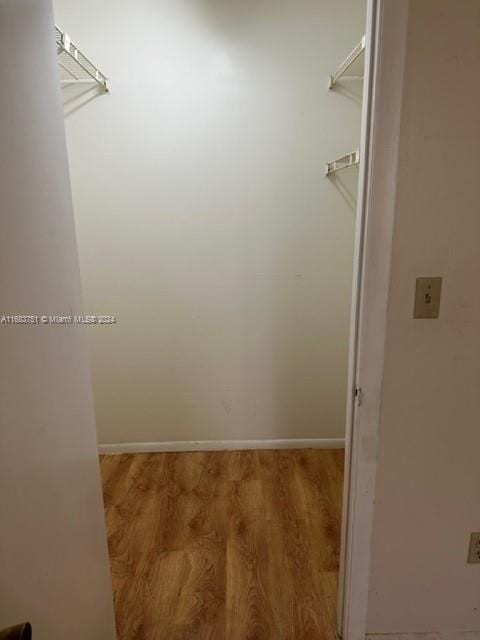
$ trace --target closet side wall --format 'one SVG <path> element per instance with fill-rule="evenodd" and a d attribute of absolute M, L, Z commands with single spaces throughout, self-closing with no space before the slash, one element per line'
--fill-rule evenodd
<path fill-rule="evenodd" d="M 325 162 L 358 147 L 362 89 L 359 80 L 348 81 L 334 93 L 327 90 L 327 77 L 364 34 L 364 0 L 263 0 L 259 2 L 140 0 L 133 2 L 56 0 L 56 19 L 110 78 L 111 95 L 98 95 L 90 88 L 64 88 L 65 111 L 82 273 L 87 309 L 92 314 L 115 314 L 117 325 L 89 328 L 98 429 L 101 443 L 298 438 L 336 438 L 344 436 L 348 340 L 356 186 L 355 169 L 328 181 L 324 176 Z"/>

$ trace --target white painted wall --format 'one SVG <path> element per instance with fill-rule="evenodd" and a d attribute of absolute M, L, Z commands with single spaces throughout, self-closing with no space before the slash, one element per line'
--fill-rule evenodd
<path fill-rule="evenodd" d="M 0 538 L 0 628 L 31 620 L 34 640 L 111 640 L 115 638 L 112 601 L 98 463 L 87 346 L 83 330 L 72 326 L 29 326 L 0 324 L 0 495 L 1 515 Z M 0 169 L 0 314 L 67 314 L 81 312 L 80 282 L 53 30 L 53 14 L 50 0 L 0 0 Z"/>
<path fill-rule="evenodd" d="M 252 2 L 141 0 L 132 1 L 56 0 L 56 19 L 111 78 L 111 96 L 97 96 L 91 90 L 80 99 L 70 90 L 65 90 L 65 112 L 83 282 L 88 312 L 116 314 L 117 326 L 89 329 L 100 442 L 228 439 L 341 437 L 344 433 L 349 310 L 351 286 L 356 173 L 331 182 L 323 178 L 324 162 L 358 146 L 361 86 L 352 82 L 336 93 L 326 91 L 327 77 L 364 32 L 364 0 L 264 0 Z"/>
<path fill-rule="evenodd" d="M 466 565 L 469 533 L 480 530 L 478 490 L 480 486 L 478 396 L 480 380 L 480 301 L 477 283 L 480 270 L 479 159 L 477 150 L 480 139 L 480 87 L 477 81 L 480 58 L 480 3 L 476 0 L 410 0 L 398 181 L 387 328 L 384 378 L 375 503 L 375 520 L 369 602 L 368 629 L 369 633 L 440 632 L 451 638 L 457 630 L 480 630 L 480 565 Z M 415 277 L 434 275 L 444 277 L 440 316 L 439 320 L 412 320 Z"/>

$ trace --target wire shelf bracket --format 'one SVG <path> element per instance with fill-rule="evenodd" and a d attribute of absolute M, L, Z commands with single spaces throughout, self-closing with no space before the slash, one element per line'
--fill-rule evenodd
<path fill-rule="evenodd" d="M 360 162 L 360 153 L 358 149 L 351 152 L 326 164 L 325 171 L 325 176 L 328 177 L 337 171 L 345 169 L 354 167 L 358 167 Z"/>
<path fill-rule="evenodd" d="M 333 74 L 329 78 L 329 83 L 328 88 L 332 89 L 338 80 L 343 76 L 353 78 L 363 78 L 363 75 L 359 76 L 345 76 L 346 73 L 354 63 L 361 55 L 365 50 L 366 43 L 366 39 L 365 34 L 360 41 L 353 49 L 348 55 L 341 63 Z"/>
<path fill-rule="evenodd" d="M 104 92 L 108 92 L 107 78 L 78 48 L 72 41 L 69 35 L 57 26 L 55 26 L 55 35 L 57 51 L 57 58 L 60 71 L 60 79 L 61 85 L 76 84 L 96 84 L 102 88 Z"/>

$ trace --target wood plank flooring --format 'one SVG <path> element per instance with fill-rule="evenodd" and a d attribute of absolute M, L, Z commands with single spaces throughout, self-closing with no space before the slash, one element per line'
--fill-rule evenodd
<path fill-rule="evenodd" d="M 332 640 L 335 636 L 335 616 L 337 591 L 343 470 L 343 450 L 286 450 L 105 455 L 101 457 L 101 464 L 118 633 L 119 640 Z"/>

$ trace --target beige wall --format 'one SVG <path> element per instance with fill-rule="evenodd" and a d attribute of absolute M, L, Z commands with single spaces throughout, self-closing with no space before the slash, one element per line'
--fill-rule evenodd
<path fill-rule="evenodd" d="M 476 0 L 410 0 L 396 211 L 386 343 L 386 351 L 375 509 L 375 523 L 369 605 L 368 630 L 372 633 L 471 630 L 480 630 L 480 565 L 466 565 L 469 533 L 480 530 L 478 489 L 480 485 L 478 396 L 480 381 L 480 301 L 478 283 L 480 268 L 479 161 L 480 125 L 480 85 L 476 80 L 480 63 L 480 3 Z M 415 277 L 436 275 L 444 277 L 440 319 L 432 320 L 412 320 Z"/>
<path fill-rule="evenodd" d="M 11 325 L 1 323 L 0 328 L 1 367 L 0 372 L 0 629 L 30 619 L 35 640 L 111 640 L 115 637 L 112 600 L 98 462 L 90 378 L 84 332 L 75 326 Z M 53 32 L 53 15 L 50 0 L 0 0 L 0 8 L 0 206 L 0 314 L 81 314 L 80 281 Z"/>
<path fill-rule="evenodd" d="M 92 313 L 112 313 L 119 319 L 116 327 L 89 329 L 100 442 L 226 439 L 342 437 L 344 433 L 348 333 L 354 224 L 355 172 L 330 182 L 323 175 L 325 161 L 358 146 L 361 88 L 358 82 L 346 85 L 342 93 L 327 92 L 327 77 L 364 32 L 364 0 L 264 0 L 257 2 L 138 0 L 134 2 L 56 0 L 56 19 L 111 78 L 111 95 L 96 97 L 92 91 L 81 100 L 65 89 L 65 110 L 82 272 L 87 309 Z"/>

